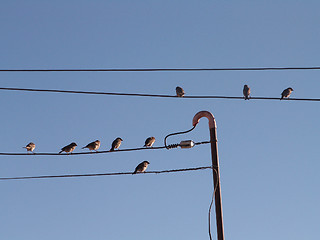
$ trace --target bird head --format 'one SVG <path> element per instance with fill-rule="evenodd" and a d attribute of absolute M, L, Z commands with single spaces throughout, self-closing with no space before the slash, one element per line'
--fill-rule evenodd
<path fill-rule="evenodd" d="M 78 145 L 74 142 L 73 142 L 69 145 L 73 146 L 77 146 Z"/>
<path fill-rule="evenodd" d="M 150 164 L 148 161 L 144 161 L 144 163 L 149 164 Z"/>
<path fill-rule="evenodd" d="M 123 139 L 119 137 L 118 136 L 117 140 L 123 141 Z"/>
<path fill-rule="evenodd" d="M 294 91 L 291 87 L 287 88 L 292 91 Z"/>

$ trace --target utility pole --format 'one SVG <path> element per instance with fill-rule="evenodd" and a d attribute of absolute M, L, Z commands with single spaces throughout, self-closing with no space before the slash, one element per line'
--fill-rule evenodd
<path fill-rule="evenodd" d="M 214 189 L 216 185 L 215 196 L 215 211 L 216 215 L 217 235 L 217 239 L 220 240 L 224 240 L 223 216 L 222 209 L 222 201 L 221 197 L 220 178 L 219 168 L 218 153 L 217 144 L 216 123 L 213 114 L 207 111 L 200 111 L 194 116 L 193 120 L 193 124 L 194 128 L 198 123 L 199 121 L 202 117 L 206 117 L 209 121 L 210 138 L 211 146 L 211 150 L 213 173 L 213 177 Z"/>

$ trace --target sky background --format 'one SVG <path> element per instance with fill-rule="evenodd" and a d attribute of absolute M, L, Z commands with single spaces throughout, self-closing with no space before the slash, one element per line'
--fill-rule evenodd
<path fill-rule="evenodd" d="M 156 136 L 155 146 L 162 146 L 164 137 L 170 133 L 192 128 L 192 118 L 198 111 L 205 110 L 212 112 L 216 118 L 217 124 L 225 239 L 249 240 L 294 239 L 319 240 L 319 166 L 319 117 L 319 102 L 245 100 L 176 99 L 19 92 L 0 91 L 1 123 L 0 152 L 24 152 L 23 146 L 32 141 L 36 144 L 36 152 L 59 152 L 60 148 L 74 141 L 78 144 L 77 153 L 88 143 L 97 139 L 101 140 L 101 150 L 108 150 L 116 136 L 124 140 L 120 148 L 141 147 L 148 136 Z M 320 66 L 319 1 L 248 1 L 190 1 L 134 1 L 130 0 L 104 1 L 12 1 L 1 1 L 0 16 L 0 69 L 111 68 L 198 68 L 315 66 Z M 0 185 L 0 238 L 5 240 L 38 239 L 54 240 L 151 239 L 208 239 L 207 215 L 213 188 L 211 170 L 173 174 L 2 181 Z M 292 98 L 319 98 L 319 70 L 306 71 L 158 72 L 46 72 L 0 73 L 0 87 L 7 87 L 160 94 L 175 94 L 175 86 L 183 87 L 187 95 L 214 95 L 241 96 L 243 85 L 248 84 L 252 90 L 252 96 L 279 97 L 284 88 L 293 87 Z M 0 156 L 0 177 L 117 172 L 133 171 L 137 164 L 145 160 L 151 162 L 147 170 L 161 170 L 211 165 L 209 144 L 188 149 L 159 150 L 71 156 Z M 170 144 L 190 139 L 196 141 L 210 140 L 207 120 L 203 118 L 192 133 L 170 138 Z M 212 222 L 213 238 L 216 239 L 215 222 Z"/>

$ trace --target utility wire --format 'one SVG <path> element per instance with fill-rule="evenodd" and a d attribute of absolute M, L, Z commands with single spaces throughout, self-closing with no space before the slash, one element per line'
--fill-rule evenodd
<path fill-rule="evenodd" d="M 179 132 L 168 134 L 164 139 L 164 143 L 166 148 L 169 149 L 170 149 L 170 144 L 168 147 L 167 142 L 167 138 L 171 136 L 177 135 L 184 134 L 188 133 L 194 130 L 196 126 L 196 125 L 194 126 L 190 129 L 186 131 Z"/>
<path fill-rule="evenodd" d="M 320 70 L 320 66 L 314 66 L 312 67 L 253 67 L 219 68 L 88 68 L 80 69 L 76 68 L 66 69 L 0 69 L 0 72 L 152 72 L 175 71 L 260 71 L 283 70 Z"/>
<path fill-rule="evenodd" d="M 208 212 L 208 231 L 210 240 L 212 240 L 211 229 L 211 211 L 213 203 L 215 196 L 215 195 L 218 185 L 219 182 L 218 179 L 216 181 L 216 183 L 214 187 L 214 191 L 213 192 L 211 201 Z M 213 167 L 212 168 L 214 172 L 215 170 L 216 176 L 218 178 L 219 177 L 218 174 L 217 170 Z"/>
<path fill-rule="evenodd" d="M 180 98 L 191 99 L 229 99 L 244 100 L 244 97 L 226 96 L 190 96 L 178 97 L 175 95 L 152 94 L 127 93 L 118 93 L 104 92 L 86 91 L 66 90 L 44 89 L 38 89 L 16 88 L 10 88 L 0 87 L 0 90 L 16 91 L 37 92 L 43 92 L 60 93 L 77 94 L 100 95 L 109 95 L 124 96 L 147 97 L 170 98 L 177 98 L 182 99 Z M 285 98 L 287 99 L 282 99 L 282 101 L 320 101 L 320 98 Z M 276 98 L 277 97 L 251 97 L 248 99 L 257 100 L 280 100 L 280 97 Z"/>
<path fill-rule="evenodd" d="M 115 173 L 103 173 L 83 174 L 78 174 L 58 175 L 53 175 L 33 176 L 13 177 L 4 177 L 0 178 L 0 181 L 11 180 L 35 179 L 39 179 L 58 178 L 68 178 L 83 177 L 102 176 L 106 176 L 125 175 L 132 175 L 132 172 L 119 172 Z M 136 173 L 139 174 L 154 174 L 171 173 L 182 172 L 191 171 L 195 171 L 209 169 L 213 168 L 210 166 L 205 166 L 207 167 L 197 167 L 193 168 L 175 169 L 170 170 L 154 171 L 148 171 L 141 173 Z"/>
<path fill-rule="evenodd" d="M 0 155 L 11 156 L 58 156 L 56 155 L 63 156 L 83 155 L 96 154 L 112 153 L 121 152 L 128 152 L 132 151 L 149 150 L 165 149 L 167 147 L 165 146 L 161 146 L 159 147 L 155 147 L 145 148 L 147 147 L 136 148 L 124 149 L 120 149 L 113 151 L 108 150 L 104 151 L 81 152 L 79 152 L 73 153 L 75 152 L 73 152 L 69 154 L 67 153 L 60 153 L 62 154 L 56 153 L 12 153 L 8 153 L 0 152 Z M 196 142 L 195 145 L 209 144 L 211 142 L 209 141 L 205 141 L 201 142 Z M 177 147 L 180 145 L 178 144 L 172 144 L 167 146 L 169 146 L 169 150 L 171 148 Z"/>

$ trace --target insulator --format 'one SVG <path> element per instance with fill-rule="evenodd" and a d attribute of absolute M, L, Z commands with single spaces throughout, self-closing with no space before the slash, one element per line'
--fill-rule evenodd
<path fill-rule="evenodd" d="M 191 140 L 184 140 L 186 141 L 181 141 L 179 145 L 181 148 L 190 148 L 194 147 L 195 143 Z"/>

